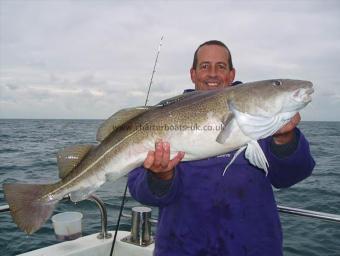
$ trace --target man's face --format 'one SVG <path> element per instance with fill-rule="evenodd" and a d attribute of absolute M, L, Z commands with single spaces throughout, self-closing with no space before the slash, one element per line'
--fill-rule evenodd
<path fill-rule="evenodd" d="M 197 53 L 197 65 L 194 70 L 193 67 L 190 71 L 192 81 L 195 85 L 195 90 L 208 90 L 220 88 L 228 86 L 233 82 L 235 75 L 235 69 L 230 70 L 228 63 L 229 61 L 227 51 L 224 47 L 217 45 L 205 45 L 200 48 Z"/>

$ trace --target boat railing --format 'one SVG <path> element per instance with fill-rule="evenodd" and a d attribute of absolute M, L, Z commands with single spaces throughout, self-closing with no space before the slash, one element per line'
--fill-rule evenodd
<path fill-rule="evenodd" d="M 291 214 L 291 215 L 307 217 L 313 218 L 340 223 L 340 215 L 336 214 L 332 214 L 323 212 L 307 210 L 298 208 L 295 208 L 278 205 L 277 208 L 280 213 Z M 107 222 L 107 213 L 106 208 L 104 202 L 100 198 L 93 194 L 87 199 L 95 202 L 99 208 L 101 213 L 101 231 L 97 237 L 99 239 L 103 239 L 110 238 L 113 234 L 108 233 Z M 0 205 L 0 212 L 9 212 L 10 210 L 9 205 Z M 121 216 L 133 219 L 135 216 L 123 212 Z M 157 219 L 154 219 L 148 216 L 148 222 L 152 223 L 157 224 Z M 69 197 L 65 197 L 64 200 L 69 200 Z M 134 232 L 139 232 L 138 230 Z"/>
<path fill-rule="evenodd" d="M 278 205 L 277 207 L 279 212 L 292 215 L 301 216 L 319 219 L 323 220 L 336 222 L 340 223 L 340 215 L 327 213 L 323 212 L 307 210 L 298 208 L 295 208 L 283 206 Z M 132 215 L 131 215 L 127 213 L 123 212 L 122 216 L 128 218 L 132 218 Z M 148 220 L 152 223 L 157 224 L 159 220 L 152 218 Z"/>
<path fill-rule="evenodd" d="M 98 234 L 97 238 L 100 239 L 107 239 L 112 237 L 112 234 L 108 232 L 107 212 L 104 202 L 97 196 L 93 194 L 88 198 L 88 199 L 95 202 L 100 210 L 101 214 L 101 232 Z"/>
<path fill-rule="evenodd" d="M 277 207 L 279 212 L 283 213 L 290 214 L 298 216 L 302 216 L 307 217 L 319 219 L 323 220 L 336 222 L 340 223 L 340 215 L 336 214 L 332 214 L 323 212 L 307 210 L 298 208 L 295 208 L 283 206 L 278 205 Z"/>
<path fill-rule="evenodd" d="M 97 196 L 95 194 L 91 194 L 88 199 L 85 200 L 87 200 L 94 201 L 100 210 L 101 216 L 101 231 L 98 235 L 97 238 L 100 239 L 104 239 L 111 238 L 112 236 L 112 234 L 108 232 L 107 212 L 104 202 Z M 3 212 L 10 212 L 10 209 L 8 204 L 4 205 L 1 205 L 0 208 L 0 213 Z M 62 199 L 65 200 L 70 200 L 69 196 L 66 196 Z"/>

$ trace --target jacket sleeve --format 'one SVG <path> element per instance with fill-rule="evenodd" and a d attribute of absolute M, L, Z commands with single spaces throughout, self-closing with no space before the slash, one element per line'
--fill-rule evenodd
<path fill-rule="evenodd" d="M 159 180 L 155 181 L 156 178 L 148 171 L 144 167 L 139 167 L 130 172 L 128 176 L 128 185 L 130 193 L 134 199 L 143 204 L 148 205 L 160 207 L 166 206 L 175 200 L 177 194 L 180 188 L 180 178 L 176 169 L 174 176 L 172 180 L 168 181 Z"/>
<path fill-rule="evenodd" d="M 315 161 L 311 155 L 308 142 L 300 131 L 300 130 L 296 128 L 296 134 L 297 142 L 296 147 L 291 154 L 283 156 L 279 156 L 275 154 L 271 148 L 272 139 L 271 137 L 264 140 L 263 149 L 268 161 L 269 165 L 268 177 L 272 185 L 277 188 L 284 188 L 289 187 L 301 181 L 311 175 L 313 169 L 315 165 Z"/>

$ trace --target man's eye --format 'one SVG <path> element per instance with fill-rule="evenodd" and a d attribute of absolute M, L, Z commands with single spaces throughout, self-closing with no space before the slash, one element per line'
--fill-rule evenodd
<path fill-rule="evenodd" d="M 207 64 L 203 64 L 199 66 L 201 67 L 199 68 L 204 69 L 206 69 L 210 66 Z"/>
<path fill-rule="evenodd" d="M 223 69 L 223 70 L 227 68 L 226 65 L 220 64 L 218 66 L 219 69 Z"/>

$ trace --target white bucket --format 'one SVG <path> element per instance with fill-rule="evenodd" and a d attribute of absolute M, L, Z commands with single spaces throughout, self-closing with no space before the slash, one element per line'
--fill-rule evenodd
<path fill-rule="evenodd" d="M 72 240 L 78 238 L 82 236 L 82 217 L 83 217 L 82 213 L 78 212 L 64 212 L 54 215 L 52 218 L 52 222 L 54 229 L 56 237 L 59 241 Z"/>

